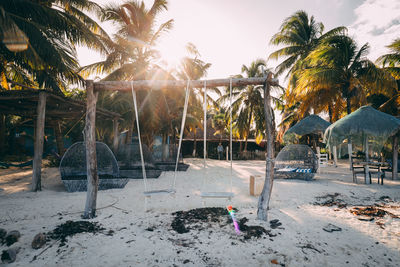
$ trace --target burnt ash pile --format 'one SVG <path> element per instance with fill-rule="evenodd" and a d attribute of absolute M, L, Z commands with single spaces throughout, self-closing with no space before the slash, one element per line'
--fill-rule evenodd
<path fill-rule="evenodd" d="M 68 221 L 64 223 L 59 225 L 52 231 L 48 233 L 47 232 L 47 237 L 54 240 L 60 240 L 60 247 L 65 245 L 67 241 L 67 237 L 70 237 L 80 233 L 91 233 L 95 234 L 101 232 L 99 233 L 104 233 L 105 229 L 100 224 L 96 222 L 82 221 Z"/>
<path fill-rule="evenodd" d="M 208 208 L 202 208 L 194 209 L 187 211 L 179 211 L 171 214 L 175 216 L 171 224 L 172 229 L 180 234 L 187 233 L 191 230 L 201 231 L 202 230 L 209 229 L 211 225 L 215 224 L 221 228 L 229 226 L 229 227 L 233 227 L 233 223 L 231 218 L 227 210 L 223 208 L 213 207 Z M 249 220 L 245 217 L 241 219 L 237 218 L 239 226 L 243 239 L 260 238 L 264 234 L 265 234 L 271 237 L 277 236 L 264 228 L 260 226 L 253 226 L 245 225 Z M 234 208 L 235 212 L 238 211 Z"/>
<path fill-rule="evenodd" d="M 340 193 L 335 193 L 331 194 L 327 194 L 322 196 L 316 197 L 316 198 L 318 202 L 315 202 L 314 205 L 326 206 L 329 207 L 336 206 L 339 208 L 345 208 L 347 207 L 347 203 L 346 203 L 341 199 L 337 198 L 340 196 Z"/>
<path fill-rule="evenodd" d="M 381 218 L 387 215 L 391 216 L 393 218 L 400 218 L 400 217 L 394 214 L 383 209 L 379 208 L 375 206 L 368 206 L 366 207 L 354 207 L 350 212 L 358 216 L 368 216 L 372 218 L 377 217 Z"/>
<path fill-rule="evenodd" d="M 376 219 L 384 218 L 387 215 L 394 219 L 399 219 L 400 216 L 393 213 L 385 209 L 399 209 L 400 206 L 396 205 L 390 205 L 396 203 L 388 196 L 382 196 L 376 200 L 374 204 L 364 205 L 366 204 L 350 204 L 339 198 L 340 194 L 338 193 L 332 193 L 317 197 L 316 198 L 317 202 L 312 203 L 315 205 L 330 207 L 336 207 L 340 209 L 333 209 L 336 211 L 349 208 L 349 212 L 356 216 L 361 221 L 373 221 Z M 384 230 L 384 223 L 381 221 L 377 221 L 376 224 L 380 226 Z M 368 197 L 366 198 L 369 202 L 372 198 Z"/>
<path fill-rule="evenodd" d="M 268 235 L 270 237 L 275 237 L 276 235 L 277 234 L 272 234 L 271 231 L 267 230 L 264 228 L 260 226 L 250 226 L 246 225 L 246 222 L 249 220 L 245 217 L 241 219 L 240 219 L 238 223 L 239 225 L 240 231 L 244 232 L 244 239 L 251 239 L 252 237 L 257 238 L 259 238 L 264 234 Z"/>

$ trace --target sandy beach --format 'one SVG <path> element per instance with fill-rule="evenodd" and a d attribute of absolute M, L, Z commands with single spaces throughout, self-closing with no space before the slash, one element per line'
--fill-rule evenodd
<path fill-rule="evenodd" d="M 131 180 L 124 189 L 98 191 L 98 217 L 90 221 L 99 223 L 103 229 L 98 233 L 81 233 L 67 238 L 64 246 L 60 246 L 60 240 L 49 240 L 43 248 L 36 250 L 30 246 L 34 236 L 40 232 L 47 233 L 69 220 L 80 221 L 86 198 L 85 192 L 66 193 L 57 168 L 43 168 L 43 191 L 35 193 L 28 191 L 33 170 L 13 168 L 0 171 L 0 227 L 7 231 L 18 230 L 21 234 L 19 241 L 10 247 L 21 247 L 16 260 L 8 266 L 226 266 L 397 266 L 400 261 L 400 219 L 395 217 L 400 215 L 400 181 L 385 180 L 385 185 L 378 185 L 375 178 L 371 185 L 360 184 L 354 184 L 347 162 L 341 162 L 337 168 L 330 166 L 322 169 L 313 181 L 289 180 L 275 180 L 272 195 L 269 214 L 269 222 L 256 221 L 256 210 L 258 198 L 249 194 L 249 175 L 264 175 L 265 161 L 235 161 L 233 165 L 233 190 L 235 196 L 232 202 L 219 199 L 208 199 L 204 206 L 225 208 L 230 205 L 237 209 L 236 218 L 249 226 L 262 226 L 266 231 L 259 237 L 246 237 L 245 233 L 236 234 L 233 224 L 229 222 L 229 215 L 216 217 L 186 225 L 188 232 L 179 234 L 171 225 L 177 212 L 203 208 L 200 191 L 227 191 L 230 187 L 230 174 L 229 163 L 225 161 L 208 160 L 208 168 L 204 171 L 201 159 L 184 159 L 190 166 L 187 172 L 178 172 L 175 198 L 168 196 L 153 196 L 148 203 L 149 212 L 144 211 L 143 180 Z M 383 217 L 357 216 L 351 212 L 354 208 L 369 205 L 378 207 L 387 212 Z M 149 179 L 150 189 L 167 188 L 173 182 L 173 172 L 165 172 L 157 179 Z M 330 223 L 339 230 L 330 232 L 323 229 Z M 0 248 L 4 250 L 8 248 L 4 243 Z M 275 220 L 275 225 L 271 224 L 270 220 Z"/>

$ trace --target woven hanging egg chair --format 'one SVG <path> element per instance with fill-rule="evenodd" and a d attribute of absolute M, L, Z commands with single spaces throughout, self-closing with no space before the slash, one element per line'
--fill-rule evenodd
<path fill-rule="evenodd" d="M 312 180 L 318 168 L 318 162 L 317 158 L 315 154 L 310 147 L 306 145 L 293 144 L 284 147 L 278 154 L 275 160 L 275 165 L 274 169 L 275 173 L 274 177 L 278 179 L 291 179 Z"/>

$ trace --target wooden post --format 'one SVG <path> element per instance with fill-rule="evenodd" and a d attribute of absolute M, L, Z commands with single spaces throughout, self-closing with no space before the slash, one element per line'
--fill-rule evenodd
<path fill-rule="evenodd" d="M 337 147 L 335 146 L 333 146 L 333 152 L 334 166 L 337 167 Z"/>
<path fill-rule="evenodd" d="M 352 144 L 349 138 L 348 145 L 348 152 L 349 158 L 350 170 L 352 170 Z"/>
<path fill-rule="evenodd" d="M 268 73 L 268 78 L 264 85 L 264 111 L 266 123 L 267 145 L 266 171 L 264 186 L 258 202 L 257 218 L 261 220 L 268 221 L 268 215 L 269 203 L 271 195 L 273 185 L 274 171 L 274 152 L 275 130 L 273 111 L 271 105 L 270 86 L 269 81 L 272 77 L 272 73 Z"/>
<path fill-rule="evenodd" d="M 6 115 L 2 114 L 0 114 L 0 156 L 4 155 L 6 153 L 5 149 L 6 139 Z"/>
<path fill-rule="evenodd" d="M 196 156 L 197 150 L 196 152 L 197 142 L 196 136 L 197 132 L 197 126 L 196 126 L 193 131 L 194 135 L 193 147 L 192 156 L 193 157 L 195 158 Z"/>
<path fill-rule="evenodd" d="M 85 137 L 86 153 L 87 175 L 87 195 L 85 209 L 83 216 L 83 218 L 88 219 L 96 217 L 96 206 L 98 186 L 97 160 L 96 153 L 95 126 L 96 104 L 98 93 L 93 91 L 93 81 L 87 79 L 86 83 L 87 97 L 87 110 L 86 114 Z"/>
<path fill-rule="evenodd" d="M 393 136 L 393 152 L 392 169 L 392 180 L 397 180 L 398 178 L 398 147 L 399 149 L 398 142 L 398 138 L 397 134 Z"/>
<path fill-rule="evenodd" d="M 314 148 L 315 152 L 317 150 L 317 146 L 316 137 L 315 135 L 311 135 L 312 141 Z"/>
<path fill-rule="evenodd" d="M 43 152 L 44 134 L 45 119 L 46 99 L 46 94 L 42 91 L 39 95 L 37 110 L 37 117 L 36 126 L 34 130 L 35 132 L 34 149 L 33 170 L 32 187 L 32 191 L 36 192 L 41 190 L 41 169 Z"/>
<path fill-rule="evenodd" d="M 64 146 L 62 133 L 61 128 L 61 123 L 58 121 L 56 121 L 53 126 L 54 131 L 56 140 L 56 144 L 58 153 L 60 157 L 62 157 L 64 153 Z"/>
<path fill-rule="evenodd" d="M 116 156 L 118 149 L 118 139 L 119 135 L 118 126 L 118 118 L 114 118 L 113 123 L 113 151 Z"/>
<path fill-rule="evenodd" d="M 365 135 L 364 140 L 364 147 L 365 157 L 365 161 L 368 162 L 369 160 L 369 152 L 368 141 L 368 137 L 369 136 Z M 365 167 L 365 184 L 370 184 L 370 179 L 366 178 L 369 176 L 369 168 L 367 164 Z"/>
<path fill-rule="evenodd" d="M 317 156 L 318 162 L 318 173 L 320 173 L 321 162 L 321 158 L 320 147 L 316 147 Z"/>
<path fill-rule="evenodd" d="M 253 196 L 255 195 L 255 178 L 252 174 L 250 177 L 249 185 L 250 195 Z"/>

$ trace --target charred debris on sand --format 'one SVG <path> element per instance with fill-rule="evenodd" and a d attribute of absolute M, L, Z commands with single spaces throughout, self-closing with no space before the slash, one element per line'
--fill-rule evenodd
<path fill-rule="evenodd" d="M 206 208 L 202 208 L 194 209 L 186 211 L 180 211 L 172 213 L 174 218 L 171 224 L 172 229 L 180 234 L 191 232 L 189 231 L 194 230 L 200 231 L 208 229 L 212 225 L 217 225 L 221 228 L 234 226 L 231 218 L 228 212 L 225 208 L 215 207 L 208 207 Z M 253 238 L 257 239 L 263 236 L 264 234 L 274 238 L 277 234 L 272 234 L 270 230 L 267 230 L 261 226 L 255 226 L 247 225 L 248 219 L 245 217 L 241 218 L 237 218 L 240 230 L 242 234 L 243 239 L 246 240 Z M 234 209 L 236 213 L 238 209 Z M 274 226 L 276 223 L 274 220 Z"/>

